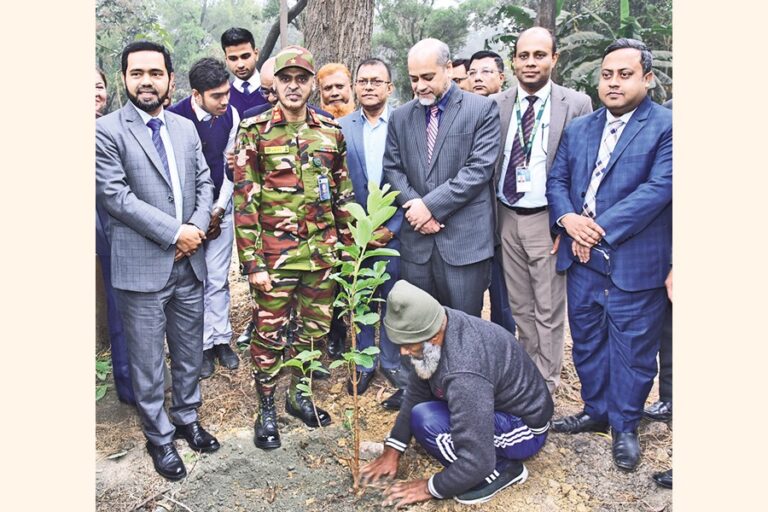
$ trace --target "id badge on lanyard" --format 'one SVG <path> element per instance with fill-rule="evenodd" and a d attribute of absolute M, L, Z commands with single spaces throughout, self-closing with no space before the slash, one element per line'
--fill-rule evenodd
<path fill-rule="evenodd" d="M 517 129 L 517 135 L 525 156 L 523 165 L 517 166 L 515 170 L 516 186 L 517 192 L 532 192 L 532 182 L 530 169 L 528 165 L 531 155 L 535 135 L 542 118 L 549 97 L 546 98 L 539 109 L 535 122 L 530 134 L 528 141 L 525 141 L 522 126 L 522 119 L 520 111 L 519 95 L 516 101 Z"/>

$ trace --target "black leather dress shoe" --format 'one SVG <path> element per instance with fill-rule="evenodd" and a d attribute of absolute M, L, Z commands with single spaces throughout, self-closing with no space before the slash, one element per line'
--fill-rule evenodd
<path fill-rule="evenodd" d="M 672 469 L 662 472 L 654 473 L 651 478 L 659 485 L 668 489 L 672 489 Z"/>
<path fill-rule="evenodd" d="M 179 480 L 187 476 L 187 471 L 173 443 L 173 442 L 162 445 L 155 445 L 147 440 L 146 447 L 152 459 L 155 470 L 162 476 L 167 479 L 173 481 Z"/>
<path fill-rule="evenodd" d="M 609 426 L 607 422 L 595 420 L 584 412 L 575 415 L 564 417 L 553 422 L 552 427 L 555 432 L 567 433 L 598 432 L 606 433 Z"/>
<path fill-rule="evenodd" d="M 328 337 L 327 345 L 326 350 L 329 357 L 333 359 L 341 359 L 343 353 L 345 349 L 345 340 L 344 336 L 338 335 L 331 331 Z"/>
<path fill-rule="evenodd" d="M 221 365 L 228 369 L 233 370 L 239 368 L 239 359 L 236 353 L 231 348 L 227 342 L 226 344 L 218 344 L 213 346 L 217 357 Z"/>
<path fill-rule="evenodd" d="M 300 391 L 296 390 L 292 394 L 290 390 L 286 399 L 286 412 L 291 415 L 299 419 L 310 427 L 315 428 L 321 425 L 324 426 L 330 425 L 332 421 L 329 413 L 319 407 L 316 407 L 317 413 L 317 418 L 315 412 L 312 401 L 308 398 L 302 395 Z M 317 420 L 319 416 L 320 424 Z"/>
<path fill-rule="evenodd" d="M 395 388 L 399 389 L 407 387 L 409 377 L 407 371 L 400 367 L 397 368 L 392 368 L 388 369 L 380 368 L 379 372 L 380 371 L 390 383 Z"/>
<path fill-rule="evenodd" d="M 640 449 L 638 437 L 635 432 L 612 432 L 612 452 L 615 465 L 619 468 L 626 471 L 634 471 L 639 463 L 640 457 Z"/>
<path fill-rule="evenodd" d="M 658 401 L 648 406 L 644 411 L 644 416 L 649 419 L 655 421 L 660 421 L 664 422 L 672 420 L 672 402 Z"/>
<path fill-rule="evenodd" d="M 250 321 L 243 332 L 238 338 L 236 342 L 238 348 L 243 349 L 247 348 L 250 344 L 253 332 L 255 328 L 255 323 L 252 321 Z"/>
<path fill-rule="evenodd" d="M 269 450 L 279 448 L 281 444 L 277 421 L 277 415 L 273 396 L 269 396 L 261 399 L 261 403 L 259 416 L 254 425 L 254 443 L 256 447 L 265 450 Z"/>
<path fill-rule="evenodd" d="M 203 358 L 200 376 L 200 379 L 206 379 L 212 376 L 215 370 L 215 360 L 216 356 L 214 348 L 203 350 Z"/>
<path fill-rule="evenodd" d="M 398 389 L 395 393 L 380 403 L 386 409 L 399 411 L 401 407 L 405 392 L 405 389 Z"/>
<path fill-rule="evenodd" d="M 359 371 L 355 370 L 356 379 L 358 377 L 357 392 L 359 394 L 363 394 L 369 387 L 374 377 L 375 373 L 373 370 L 369 371 Z M 354 394 L 353 393 L 353 385 L 352 381 L 348 378 L 347 385 L 347 390 L 350 395 Z"/>
<path fill-rule="evenodd" d="M 203 428 L 197 420 L 187 425 L 178 425 L 174 424 L 175 429 L 174 438 L 177 439 L 184 438 L 192 449 L 199 452 L 213 452 L 219 449 L 220 445 L 217 439 Z"/>

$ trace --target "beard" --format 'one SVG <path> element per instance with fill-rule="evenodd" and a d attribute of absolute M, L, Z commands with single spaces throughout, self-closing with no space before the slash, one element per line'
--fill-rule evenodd
<path fill-rule="evenodd" d="M 414 369 L 414 370 L 420 379 L 427 380 L 435 373 L 439 364 L 441 355 L 441 346 L 435 345 L 428 341 L 423 342 L 423 350 L 421 358 L 415 358 L 411 356 L 410 359 Z"/>
<path fill-rule="evenodd" d="M 340 103 L 336 103 L 322 106 L 323 110 L 325 110 L 334 116 L 334 118 L 338 119 L 347 115 L 354 111 L 355 107 L 354 101 L 350 99 L 349 102 L 344 104 Z"/>
<path fill-rule="evenodd" d="M 154 112 L 169 99 L 169 89 L 166 89 L 165 93 L 161 95 L 154 87 L 139 89 L 136 95 L 132 94 L 130 90 L 126 87 L 126 93 L 131 102 L 139 109 L 148 113 Z M 138 92 L 151 91 L 157 95 L 155 99 L 145 102 L 138 98 Z"/>
<path fill-rule="evenodd" d="M 436 103 L 436 99 L 430 99 L 418 97 L 418 101 L 422 106 L 429 107 Z"/>

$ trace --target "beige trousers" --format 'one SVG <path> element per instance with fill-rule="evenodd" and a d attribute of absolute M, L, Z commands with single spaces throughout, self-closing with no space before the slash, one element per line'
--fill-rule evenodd
<path fill-rule="evenodd" d="M 545 211 L 529 215 L 521 215 L 499 204 L 499 216 L 503 267 L 510 305 L 517 325 L 518 340 L 534 362 L 546 381 L 549 391 L 553 393 L 559 384 L 563 359 L 566 298 L 565 274 L 556 272 L 556 254 L 550 254 L 553 244 L 549 228 L 549 212 Z"/>

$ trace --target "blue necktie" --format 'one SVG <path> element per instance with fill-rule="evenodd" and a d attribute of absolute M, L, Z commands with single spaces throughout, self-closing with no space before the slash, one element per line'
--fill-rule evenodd
<path fill-rule="evenodd" d="M 147 125 L 152 131 L 152 141 L 157 150 L 166 173 L 166 177 L 170 180 L 171 179 L 167 155 L 163 142 L 160 135 L 160 130 L 163 123 L 159 118 L 153 118 L 148 121 Z"/>
<path fill-rule="evenodd" d="M 245 81 L 247 82 L 243 82 L 242 86 L 244 95 L 248 95 L 250 94 L 249 87 L 249 82 Z"/>

